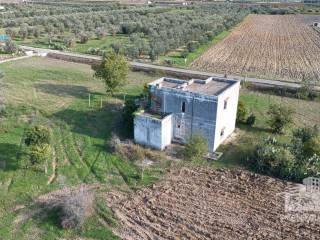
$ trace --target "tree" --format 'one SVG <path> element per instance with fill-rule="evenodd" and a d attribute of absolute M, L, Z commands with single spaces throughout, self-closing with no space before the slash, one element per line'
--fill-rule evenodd
<path fill-rule="evenodd" d="M 27 30 L 28 26 L 26 25 L 22 25 L 19 30 L 18 33 L 22 39 L 24 39 L 28 37 L 28 28 Z"/>
<path fill-rule="evenodd" d="M 14 54 L 18 52 L 18 46 L 10 39 L 5 42 L 5 46 L 3 48 L 4 52 L 10 54 Z"/>
<path fill-rule="evenodd" d="M 116 91 L 120 88 L 126 84 L 128 71 L 129 70 L 128 63 L 126 59 L 123 55 L 115 53 L 116 52 L 111 52 L 111 53 L 104 57 L 100 65 L 93 66 L 93 68 L 95 72 L 95 77 L 97 77 L 105 81 L 106 88 L 106 92 L 111 94 L 113 96 L 115 92 Z"/>
<path fill-rule="evenodd" d="M 246 121 L 247 109 L 243 101 L 239 100 L 238 104 L 237 113 L 237 117 L 236 119 L 237 123 L 244 123 Z"/>
<path fill-rule="evenodd" d="M 293 113 L 294 113 L 292 109 L 288 107 L 277 104 L 274 104 L 270 106 L 268 112 L 269 118 L 268 122 L 273 131 L 274 132 L 279 134 L 283 133 L 285 127 L 291 123 L 293 122 Z"/>
<path fill-rule="evenodd" d="M 14 38 L 16 33 L 15 32 L 12 28 L 7 28 L 6 27 L 5 32 L 11 39 Z"/>
<path fill-rule="evenodd" d="M 75 42 L 75 38 L 73 36 L 69 36 L 69 37 L 64 38 L 64 43 L 67 48 L 70 48 L 74 46 Z"/>
<path fill-rule="evenodd" d="M 206 139 L 200 134 L 195 134 L 191 136 L 188 142 L 185 147 L 184 152 L 184 156 L 189 160 L 198 160 L 202 158 L 208 151 L 208 144 Z"/>
<path fill-rule="evenodd" d="M 80 43 L 84 44 L 85 43 L 89 40 L 89 38 L 88 34 L 84 33 L 80 33 L 79 37 Z"/>

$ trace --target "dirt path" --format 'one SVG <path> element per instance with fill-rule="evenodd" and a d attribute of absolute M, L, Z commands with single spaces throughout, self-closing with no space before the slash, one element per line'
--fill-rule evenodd
<path fill-rule="evenodd" d="M 51 176 L 49 178 L 47 183 L 48 185 L 52 183 L 55 179 L 56 178 L 57 166 L 56 153 L 54 147 L 53 150 L 53 156 L 52 167 L 52 171 L 53 171 Z"/>

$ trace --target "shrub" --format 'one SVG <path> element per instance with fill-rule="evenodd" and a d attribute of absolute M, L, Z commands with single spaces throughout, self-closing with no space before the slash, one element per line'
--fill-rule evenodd
<path fill-rule="evenodd" d="M 250 126 L 253 126 L 255 122 L 256 118 L 256 117 L 252 112 L 250 115 L 246 120 L 246 124 Z"/>
<path fill-rule="evenodd" d="M 185 147 L 184 154 L 185 158 L 189 160 L 197 160 L 202 158 L 208 151 L 208 144 L 206 139 L 200 134 L 194 134 L 196 135 L 191 136 L 188 142 Z"/>
<path fill-rule="evenodd" d="M 243 101 L 242 103 L 241 99 L 238 103 L 237 113 L 237 117 L 236 119 L 237 123 L 244 123 L 246 121 L 247 109 L 244 103 Z"/>
<path fill-rule="evenodd" d="M 79 190 L 70 192 L 70 193 L 56 200 L 55 207 L 58 211 L 58 214 L 61 226 L 65 229 L 77 229 L 82 226 L 88 216 L 92 213 L 94 196 L 92 192 L 85 187 L 81 187 Z"/>
<path fill-rule="evenodd" d="M 251 164 L 251 168 L 252 167 L 260 172 L 279 177 L 286 178 L 290 178 L 291 171 L 294 166 L 294 162 L 295 158 L 294 157 L 289 150 L 281 146 L 266 141 L 256 147 L 254 156 L 254 160 Z"/>
<path fill-rule="evenodd" d="M 303 151 L 305 155 L 306 156 L 310 157 L 314 155 L 316 155 L 320 157 L 320 136 L 314 136 L 305 142 L 303 146 Z"/>
<path fill-rule="evenodd" d="M 50 145 L 48 144 L 42 144 L 38 145 L 33 145 L 30 149 L 30 156 L 31 164 L 33 165 L 42 163 L 47 161 L 50 156 L 52 150 Z"/>
<path fill-rule="evenodd" d="M 265 139 L 260 143 L 256 147 L 253 155 L 249 160 L 249 167 L 261 173 L 262 173 L 288 179 L 292 179 L 292 171 L 295 165 L 295 156 L 291 153 L 289 149 L 285 147 L 278 143 L 278 141 L 274 138 L 270 138 Z"/>
<path fill-rule="evenodd" d="M 57 50 L 61 50 L 62 51 L 66 49 L 66 46 L 64 44 L 58 43 L 52 43 L 51 46 L 52 49 Z"/>
<path fill-rule="evenodd" d="M 280 143 L 274 138 L 267 138 L 256 146 L 253 156 L 249 158 L 249 166 L 253 169 L 259 172 L 290 180 L 299 181 L 308 176 L 320 176 L 320 139 L 318 130 L 316 128 L 306 127 L 298 129 L 293 132 L 293 137 L 290 145 Z"/>
<path fill-rule="evenodd" d="M 293 111 L 291 108 L 284 106 L 276 104 L 272 105 L 271 105 L 268 111 L 269 117 L 269 118 L 268 122 L 273 131 L 274 132 L 279 134 L 283 133 L 285 127 L 291 123 L 293 122 Z"/>
<path fill-rule="evenodd" d="M 48 128 L 44 126 L 38 125 L 31 128 L 27 129 L 25 133 L 25 137 L 24 141 L 27 146 L 37 145 L 44 144 L 50 144 L 50 132 Z"/>

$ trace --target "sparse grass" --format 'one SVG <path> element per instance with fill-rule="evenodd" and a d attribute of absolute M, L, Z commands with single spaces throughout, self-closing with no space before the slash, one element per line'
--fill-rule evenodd
<path fill-rule="evenodd" d="M 87 50 L 90 48 L 99 48 L 103 50 L 109 49 L 113 43 L 125 44 L 128 43 L 128 39 L 129 40 L 127 36 L 123 36 L 119 35 L 120 36 L 108 36 L 101 39 L 94 39 L 82 44 L 81 43 L 77 43 L 73 48 L 71 48 L 72 51 L 82 53 L 87 53 Z"/>
<path fill-rule="evenodd" d="M 155 168 L 146 171 L 144 179 L 140 179 L 140 173 L 137 166 L 114 155 L 106 150 L 106 142 L 117 125 L 115 118 L 123 99 L 112 98 L 105 95 L 103 82 L 92 78 L 93 72 L 89 66 L 44 58 L 32 58 L 25 60 L 1 64 L 0 68 L 4 73 L 5 95 L 7 103 L 7 110 L 5 115 L 0 118 L 0 162 L 5 163 L 6 167 L 0 171 L 0 237 L 6 239 L 41 239 L 74 238 L 80 234 L 72 231 L 63 231 L 51 221 L 37 221 L 37 219 L 29 219 L 20 226 L 14 223 L 18 213 L 13 210 L 18 206 L 28 207 L 33 198 L 40 195 L 54 190 L 64 185 L 70 186 L 82 183 L 91 183 L 106 184 L 122 189 L 135 189 L 153 182 L 159 178 L 162 173 Z M 51 172 L 49 168 L 49 174 L 29 168 L 22 168 L 22 163 L 27 162 L 28 158 L 21 143 L 21 139 L 25 128 L 34 123 L 38 123 L 50 126 L 52 132 L 53 144 L 56 154 L 58 178 L 50 185 L 46 185 Z M 127 95 L 133 96 L 141 93 L 144 83 L 154 80 L 154 76 L 138 72 L 131 72 L 129 76 L 129 84 L 122 92 Z M 111 237 L 107 239 L 115 239 L 110 230 L 106 229 L 101 225 L 94 225 L 98 220 L 93 219 L 88 222 L 83 236 L 89 237 L 93 239 L 104 239 L 103 235 Z M 91 93 L 91 107 L 88 106 L 88 97 Z M 37 232 L 37 237 L 33 238 L 31 232 Z M 103 101 L 103 107 L 100 108 L 101 97 Z M 17 234 L 18 238 L 14 237 L 13 233 Z"/>

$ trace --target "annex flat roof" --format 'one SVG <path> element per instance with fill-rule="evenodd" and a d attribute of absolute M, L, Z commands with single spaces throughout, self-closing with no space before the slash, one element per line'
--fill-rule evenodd
<path fill-rule="evenodd" d="M 185 80 L 163 77 L 149 84 L 149 85 L 158 87 L 159 88 L 163 88 L 174 89 L 180 91 L 195 93 L 202 95 L 207 95 L 216 96 L 228 88 L 232 85 L 238 81 L 224 78 L 219 78 L 211 77 L 205 80 L 196 79 L 186 80 Z"/>

